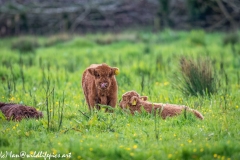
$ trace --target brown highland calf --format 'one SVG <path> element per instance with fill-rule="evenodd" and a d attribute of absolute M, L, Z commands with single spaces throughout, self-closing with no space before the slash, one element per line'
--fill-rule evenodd
<path fill-rule="evenodd" d="M 97 104 L 108 105 L 112 107 L 115 107 L 117 102 L 117 95 L 118 89 L 117 82 L 115 76 L 119 73 L 119 69 L 115 67 L 111 67 L 106 64 L 91 64 L 84 72 L 82 78 L 82 86 L 86 100 L 90 110 L 94 108 L 95 106 L 98 110 L 101 107 Z"/>
<path fill-rule="evenodd" d="M 123 109 L 127 109 L 128 107 L 130 111 L 133 115 L 135 111 L 140 112 L 141 112 L 141 107 L 143 107 L 147 112 L 151 113 L 153 111 L 155 114 L 156 112 L 164 119 L 166 119 L 168 117 L 170 117 L 175 116 L 180 114 L 185 110 L 188 112 L 192 112 L 196 117 L 202 120 L 204 119 L 204 118 L 201 113 L 196 110 L 190 108 L 186 106 L 173 104 L 154 103 L 147 101 L 148 96 L 140 96 L 137 92 L 133 91 L 129 91 L 122 95 L 122 99 L 120 102 L 120 107 Z"/>
<path fill-rule="evenodd" d="M 11 120 L 20 121 L 24 118 L 34 118 L 38 119 L 43 117 L 43 116 L 42 112 L 38 111 L 34 108 L 32 107 L 26 106 L 19 104 L 8 103 L 4 103 L 0 102 L 0 109 L 5 116 L 7 120 Z"/>

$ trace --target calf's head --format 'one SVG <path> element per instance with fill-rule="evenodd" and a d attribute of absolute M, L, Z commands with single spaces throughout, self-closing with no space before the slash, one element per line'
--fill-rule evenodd
<path fill-rule="evenodd" d="M 141 100 L 144 101 L 148 100 L 147 99 L 147 96 L 141 96 L 135 91 L 129 91 L 127 92 L 122 95 L 122 99 L 120 103 L 120 107 L 124 109 L 125 108 L 131 107 L 132 106 L 136 106 L 141 107 L 142 103 L 141 105 Z"/>
<path fill-rule="evenodd" d="M 88 69 L 89 73 L 95 77 L 95 84 L 98 89 L 103 90 L 107 90 L 112 84 L 113 79 L 114 81 L 114 76 L 118 74 L 119 73 L 119 69 L 115 67 L 111 67 L 106 64 L 103 64 L 95 68 L 90 68 Z"/>
<path fill-rule="evenodd" d="M 24 116 L 27 118 L 37 118 L 35 119 L 43 118 L 43 116 L 42 112 L 36 110 L 35 108 L 31 107 L 24 107 L 26 108 L 22 108 L 23 113 L 24 111 Z"/>

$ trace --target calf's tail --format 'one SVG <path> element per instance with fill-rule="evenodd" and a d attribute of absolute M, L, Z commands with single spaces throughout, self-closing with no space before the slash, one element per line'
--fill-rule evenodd
<path fill-rule="evenodd" d="M 196 117 L 202 120 L 204 119 L 203 115 L 198 111 L 196 110 L 192 110 L 192 111 Z"/>

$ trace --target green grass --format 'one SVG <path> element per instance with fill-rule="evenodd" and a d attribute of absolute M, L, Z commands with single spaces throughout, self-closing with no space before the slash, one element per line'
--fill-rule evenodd
<path fill-rule="evenodd" d="M 56 37 L 31 37 L 37 40 L 39 45 L 34 49 L 34 53 L 30 52 L 26 53 L 11 49 L 12 44 L 22 38 L 13 37 L 0 40 L 0 82 L 0 101 L 20 103 L 35 107 L 44 112 L 44 118 L 39 120 L 24 120 L 20 122 L 8 122 L 0 114 L 0 159 L 10 159 L 10 156 L 4 158 L 4 153 L 12 151 L 15 155 L 22 151 L 26 152 L 29 156 L 42 151 L 49 154 L 65 156 L 72 155 L 67 159 L 82 159 L 86 160 L 95 159 L 134 159 L 138 160 L 165 159 L 240 159 L 240 147 L 239 143 L 240 125 L 240 110 L 239 106 L 240 88 L 239 72 L 240 66 L 240 47 L 239 43 L 232 45 L 228 44 L 224 45 L 224 33 L 206 33 L 202 30 L 186 32 L 166 30 L 155 34 L 146 31 L 132 32 L 127 32 L 116 35 L 112 34 L 101 34 L 78 36 L 64 36 L 59 42 Z M 183 104 L 198 110 L 203 114 L 205 118 L 202 122 L 191 115 L 187 115 L 187 119 L 182 115 L 164 120 L 158 117 L 144 113 L 133 116 L 123 112 L 117 107 L 114 113 L 107 113 L 101 111 L 90 114 L 84 98 L 81 86 L 81 77 L 84 69 L 93 63 L 105 63 L 120 68 L 120 73 L 117 78 L 119 88 L 118 99 L 120 99 L 122 94 L 130 90 L 135 90 L 143 95 L 147 95 L 152 102 Z M 189 57 L 193 59 L 208 58 L 213 62 L 213 67 L 219 78 L 219 84 L 217 92 L 210 97 L 187 97 L 173 86 L 179 85 L 177 76 L 180 71 L 179 61 L 181 57 Z"/>

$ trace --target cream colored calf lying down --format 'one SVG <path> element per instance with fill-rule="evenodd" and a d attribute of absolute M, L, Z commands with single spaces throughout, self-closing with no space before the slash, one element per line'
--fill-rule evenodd
<path fill-rule="evenodd" d="M 187 112 L 191 112 L 198 118 L 202 120 L 204 119 L 204 118 L 201 113 L 196 110 L 195 110 L 183 105 L 170 104 L 158 103 L 154 103 L 147 101 L 147 96 L 141 96 L 135 91 L 131 91 L 127 92 L 122 95 L 122 99 L 120 102 L 120 107 L 123 109 L 127 109 L 128 107 L 130 111 L 133 115 L 137 110 L 137 112 L 141 112 L 141 107 L 143 107 L 146 111 L 150 113 L 153 111 L 154 113 L 158 113 L 163 119 L 166 119 L 168 117 L 176 116 L 180 114 L 186 110 Z"/>

